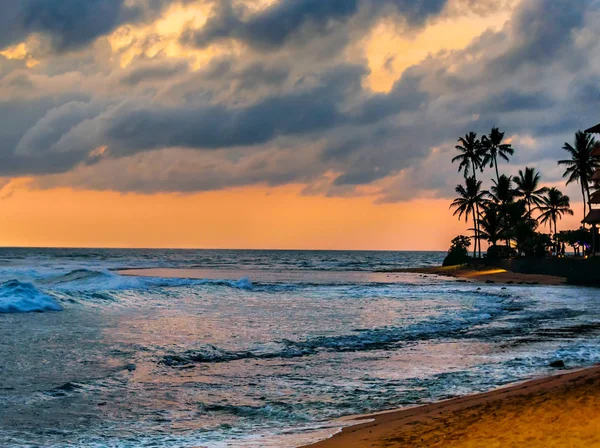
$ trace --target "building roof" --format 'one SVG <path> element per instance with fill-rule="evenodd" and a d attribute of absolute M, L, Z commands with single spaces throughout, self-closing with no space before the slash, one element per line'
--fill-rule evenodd
<path fill-rule="evenodd" d="M 594 209 L 589 212 L 582 222 L 582 223 L 589 224 L 599 224 L 600 222 L 600 209 Z"/>
<path fill-rule="evenodd" d="M 597 142 L 591 153 L 591 155 L 596 157 L 600 157 L 600 142 Z"/>
<path fill-rule="evenodd" d="M 592 181 L 600 181 L 600 169 L 597 169 L 593 174 L 591 178 Z"/>
<path fill-rule="evenodd" d="M 590 202 L 596 204 L 600 204 L 600 190 L 598 190 L 590 195 Z"/>
<path fill-rule="evenodd" d="M 584 131 L 587 133 L 600 133 L 600 124 L 598 124 L 594 126 Z"/>

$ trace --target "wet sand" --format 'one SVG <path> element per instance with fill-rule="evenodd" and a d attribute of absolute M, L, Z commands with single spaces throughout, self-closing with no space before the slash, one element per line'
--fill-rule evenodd
<path fill-rule="evenodd" d="M 409 409 L 366 416 L 372 421 L 347 428 L 330 439 L 308 446 L 314 448 L 417 447 L 583 447 L 600 447 L 600 366 L 595 366 L 587 369 L 569 372 L 530 381 L 482 394 L 473 395 Z"/>
<path fill-rule="evenodd" d="M 460 266 L 413 268 L 394 271 L 397 272 L 408 272 L 426 274 L 432 274 L 459 278 L 477 282 L 490 283 L 513 284 L 529 284 L 552 285 L 561 285 L 566 284 L 566 278 L 554 276 L 533 274 L 524 274 L 516 273 L 497 268 L 493 268 L 486 266 L 476 267 L 478 266 Z"/>

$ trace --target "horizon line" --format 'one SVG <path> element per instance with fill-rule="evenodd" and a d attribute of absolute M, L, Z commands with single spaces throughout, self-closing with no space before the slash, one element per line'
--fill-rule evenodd
<path fill-rule="evenodd" d="M 168 247 L 164 246 L 154 247 L 138 247 L 116 246 L 4 246 L 0 245 L 0 250 L 7 249 L 61 249 L 84 250 L 172 250 L 187 251 L 198 250 L 215 251 L 219 250 L 228 251 L 289 251 L 336 252 L 445 252 L 448 250 L 420 249 L 310 249 L 288 248 L 221 248 L 199 247 Z"/>

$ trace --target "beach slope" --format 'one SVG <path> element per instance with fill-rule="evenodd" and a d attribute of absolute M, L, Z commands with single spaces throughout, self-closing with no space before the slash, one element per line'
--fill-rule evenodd
<path fill-rule="evenodd" d="M 552 285 L 563 285 L 567 283 L 567 279 L 563 277 L 537 274 L 527 274 L 517 273 L 498 268 L 474 265 L 457 265 L 459 266 L 436 267 L 427 267 L 400 269 L 388 272 L 398 272 L 428 274 L 459 278 L 475 282 L 491 283 L 510 284 L 529 284 Z"/>
<path fill-rule="evenodd" d="M 487 393 L 458 398 L 415 408 L 379 414 L 368 417 L 373 420 L 356 426 L 348 427 L 330 439 L 311 445 L 312 448 L 414 447 L 576 447 L 600 447 L 600 365 L 586 369 L 533 380 Z"/>

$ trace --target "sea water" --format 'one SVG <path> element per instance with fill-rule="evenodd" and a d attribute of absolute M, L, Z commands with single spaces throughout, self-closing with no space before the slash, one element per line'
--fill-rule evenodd
<path fill-rule="evenodd" d="M 572 368 L 600 362 L 600 289 L 527 285 L 480 285 L 432 275 L 384 272 L 399 268 L 438 265 L 445 254 L 440 252 L 361 252 L 289 251 L 0 249 L 0 447 L 93 447 L 294 447 L 326 437 L 343 425 L 335 418 L 420 404 L 481 391 L 552 372 L 549 363 L 559 358 Z M 119 270 L 130 268 L 161 268 L 153 277 L 120 275 Z M 169 278 L 173 274 L 190 278 Z"/>

